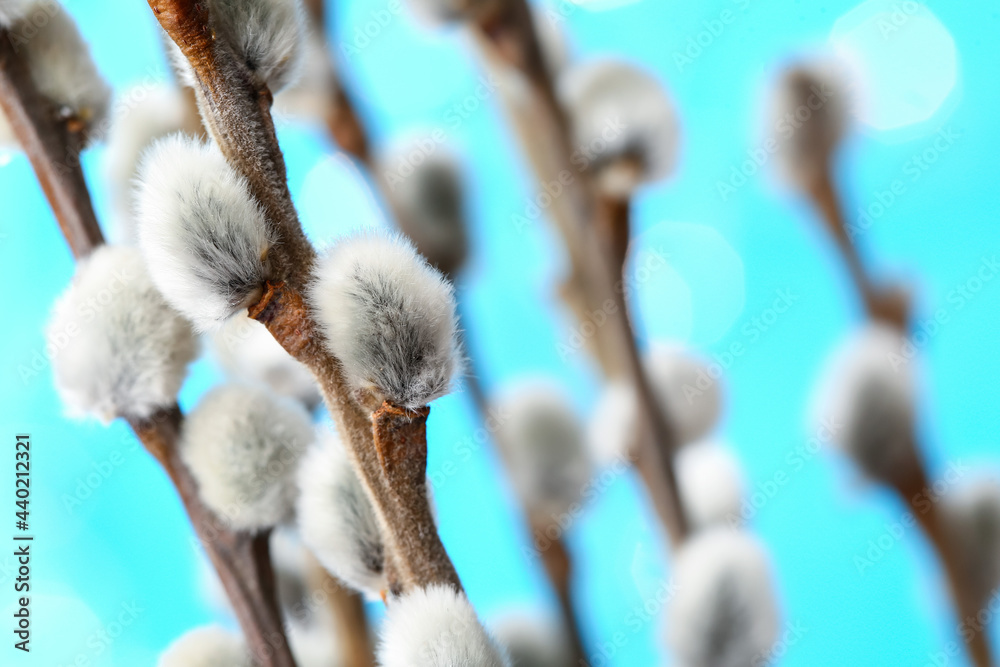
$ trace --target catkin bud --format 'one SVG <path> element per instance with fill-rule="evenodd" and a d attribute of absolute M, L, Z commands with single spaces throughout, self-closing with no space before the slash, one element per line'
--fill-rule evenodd
<path fill-rule="evenodd" d="M 379 402 L 386 400 L 402 408 L 419 408 L 448 392 L 460 364 L 454 294 L 451 284 L 422 258 L 408 242 L 401 238 L 371 234 L 352 237 L 339 241 L 317 265 L 310 298 L 330 352 L 342 362 L 347 378 L 354 388 Z"/>
<path fill-rule="evenodd" d="M 160 409 L 172 406 L 186 374 L 188 364 L 196 356 L 198 345 L 189 323 L 170 307 L 155 287 L 138 250 L 122 247 L 102 246 L 78 264 L 73 282 L 55 305 L 47 331 L 48 344 L 54 349 L 53 364 L 56 388 L 72 414 L 93 416 L 106 422 L 118 417 L 145 419 Z"/>
<path fill-rule="evenodd" d="M 607 196 L 628 199 L 639 185 L 663 179 L 673 170 L 677 158 L 679 138 L 677 114 L 662 84 L 646 72 L 632 65 L 612 60 L 600 60 L 569 69 L 560 82 L 560 92 L 569 113 L 575 149 L 588 158 L 588 166 L 598 186 Z"/>
<path fill-rule="evenodd" d="M 383 667 L 445 667 L 463 665 L 473 665 L 477 667 L 507 667 L 509 662 L 504 652 L 480 624 L 475 611 L 464 594 L 449 586 L 436 585 L 412 590 L 388 603 L 378 651 L 379 664 Z"/>
<path fill-rule="evenodd" d="M 267 256 L 274 239 L 263 212 L 251 196 L 245 179 L 230 167 L 217 147 L 175 135 L 157 142 L 144 156 L 140 170 L 137 195 L 137 212 L 140 246 L 146 258 L 154 281 L 168 301 L 191 320 L 199 330 L 216 330 L 231 316 L 256 302 L 262 293 L 264 282 L 270 277 Z"/>
<path fill-rule="evenodd" d="M 994 478 L 982 478 L 961 486 L 942 499 L 941 515 L 944 527 L 961 562 L 969 597 L 974 600 L 979 608 L 984 607 L 1000 586 L 1000 483 Z"/>
<path fill-rule="evenodd" d="M 251 667 L 252 663 L 250 654 L 241 637 L 232 634 L 217 626 L 208 626 L 189 631 L 171 644 L 158 660 L 158 667 Z"/>
<path fill-rule="evenodd" d="M 718 527 L 695 535 L 683 544 L 676 557 L 673 578 L 677 590 L 668 603 L 666 613 L 668 643 L 677 662 L 688 667 L 739 667 L 765 663 L 778 632 L 778 613 L 772 585 L 769 558 L 758 541 L 744 532 Z"/>
<path fill-rule="evenodd" d="M 694 528 L 701 529 L 716 525 L 733 527 L 742 523 L 741 511 L 745 489 L 745 483 L 742 469 L 732 450 L 727 446 L 713 442 L 699 442 L 684 446 L 677 452 L 675 460 L 680 495 L 688 521 Z"/>
<path fill-rule="evenodd" d="M 372 505 L 340 442 L 332 432 L 327 432 L 303 458 L 298 471 L 299 497 L 297 507 L 299 530 L 303 541 L 327 570 L 353 588 L 375 597 L 388 588 L 385 578 L 385 547 L 380 527 Z"/>
<path fill-rule="evenodd" d="M 181 457 L 198 483 L 201 500 L 220 518 L 237 530 L 260 530 L 272 527 L 292 516 L 297 493 L 295 474 L 300 457 L 314 437 L 308 414 L 297 404 L 264 391 L 236 385 L 218 387 L 205 396 L 185 421 L 180 444 Z"/>

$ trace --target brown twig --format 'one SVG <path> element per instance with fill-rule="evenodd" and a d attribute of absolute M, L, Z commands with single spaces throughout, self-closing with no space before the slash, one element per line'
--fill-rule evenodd
<path fill-rule="evenodd" d="M 231 166 L 248 179 L 252 196 L 259 202 L 279 238 L 270 256 L 274 258 L 278 283 L 269 283 L 261 300 L 249 309 L 250 316 L 265 324 L 277 341 L 293 356 L 312 370 L 347 446 L 348 453 L 372 501 L 387 538 L 390 554 L 407 583 L 423 586 L 440 580 L 422 580 L 418 577 L 455 571 L 443 548 L 422 554 L 405 549 L 424 541 L 409 539 L 414 531 L 432 532 L 438 538 L 433 524 L 414 525 L 405 521 L 392 494 L 410 492 L 390 487 L 377 458 L 370 416 L 347 386 L 339 361 L 325 349 L 322 336 L 301 294 L 310 277 L 315 252 L 302 231 L 288 188 L 284 159 L 277 141 L 270 111 L 271 91 L 256 88 L 245 63 L 241 63 L 225 40 L 217 39 L 207 4 L 194 0 L 147 0 L 158 20 L 186 57 L 197 80 L 196 94 L 203 119 Z M 449 583 L 457 583 L 457 577 L 445 576 Z"/>
<path fill-rule="evenodd" d="M 553 198 L 551 213 L 567 247 L 571 265 L 571 291 L 579 295 L 588 310 L 601 309 L 608 314 L 609 328 L 598 328 L 598 336 L 607 337 L 608 346 L 621 347 L 623 367 L 635 390 L 645 437 L 640 438 L 641 455 L 650 462 L 650 471 L 657 475 L 659 491 L 651 496 L 675 547 L 686 538 L 688 528 L 678 492 L 672 457 L 677 445 L 676 434 L 658 402 L 646 374 L 627 313 L 620 272 L 616 270 L 616 261 L 605 249 L 614 244 L 614 239 L 605 235 L 614 226 L 598 224 L 602 214 L 587 175 L 573 167 L 570 134 L 566 114 L 558 100 L 551 76 L 545 65 L 526 0 L 511 0 L 502 4 L 505 9 L 499 14 L 486 17 L 474 26 L 474 35 L 487 63 L 494 68 L 520 72 L 533 94 L 525 96 L 506 95 L 504 100 L 513 124 L 540 182 L 561 182 L 564 187 L 562 194 Z M 615 369 L 605 368 L 610 375 Z"/>
<path fill-rule="evenodd" d="M 426 436 L 424 428 L 426 415 L 396 415 L 379 407 L 373 414 L 364 410 L 348 389 L 340 364 L 323 347 L 322 338 L 311 319 L 303 297 L 291 285 L 267 283 L 263 298 L 249 310 L 250 317 L 264 324 L 286 351 L 313 371 L 323 391 L 328 407 L 346 442 L 349 454 L 370 496 L 389 543 L 389 552 L 405 586 L 425 586 L 435 583 L 448 583 L 461 590 L 459 579 L 438 535 L 426 496 Z M 405 453 L 413 460 L 399 459 Z"/>
<path fill-rule="evenodd" d="M 183 418 L 179 409 L 175 406 L 158 413 L 148 420 L 130 422 L 130 426 L 147 449 L 161 464 L 175 485 L 193 526 L 216 569 L 236 613 L 253 654 L 261 664 L 270 667 L 295 667 L 284 633 L 275 597 L 274 583 L 267 546 L 267 535 L 230 531 L 201 503 L 194 478 L 180 460 L 177 445 Z M 39 94 L 25 64 L 14 49 L 7 34 L 0 29 L 0 103 L 32 165 L 75 257 L 82 258 L 104 243 L 79 161 L 83 138 L 72 122 L 57 117 L 51 105 Z"/>
<path fill-rule="evenodd" d="M 323 567 L 311 554 L 308 560 L 308 578 L 312 584 L 313 588 L 321 592 L 326 603 L 332 614 L 336 629 L 336 635 L 342 659 L 342 664 L 346 667 L 375 667 L 374 649 L 364 606 L 364 601 L 359 593 L 345 587 Z"/>
<path fill-rule="evenodd" d="M 830 168 L 828 166 L 808 193 L 821 214 L 827 227 L 835 239 L 842 258 L 848 266 L 854 285 L 871 321 L 886 323 L 905 334 L 911 325 L 909 305 L 905 298 L 881 291 L 875 287 L 858 254 L 857 249 L 850 237 Z M 919 501 L 930 487 L 918 444 L 914 441 L 910 445 L 912 461 L 890 484 L 910 508 L 941 561 L 958 614 L 963 625 L 968 618 L 976 618 L 980 611 L 977 601 L 969 594 L 968 577 L 955 546 L 948 538 L 943 526 L 944 518 L 934 503 L 928 505 Z M 984 631 L 962 634 L 976 667 L 989 667 L 993 664 L 991 647 Z"/>
<path fill-rule="evenodd" d="M 156 414 L 148 420 L 129 420 L 130 425 L 147 450 L 158 460 L 174 484 L 196 533 L 218 574 L 245 636 L 251 653 L 259 664 L 271 667 L 294 667 L 295 663 L 285 636 L 277 600 L 275 581 L 269 554 L 269 530 L 253 533 L 229 530 L 200 500 L 196 481 L 181 460 L 177 445 L 183 420 L 180 410 L 175 406 Z"/>
<path fill-rule="evenodd" d="M 15 47 L 9 32 L 0 28 L 0 106 L 31 163 L 40 184 L 74 256 L 78 259 L 86 257 L 93 248 L 103 242 L 101 230 L 94 212 L 88 188 L 81 168 L 79 155 L 86 141 L 79 123 L 61 118 L 53 104 L 40 95 L 31 77 L 28 65 Z"/>

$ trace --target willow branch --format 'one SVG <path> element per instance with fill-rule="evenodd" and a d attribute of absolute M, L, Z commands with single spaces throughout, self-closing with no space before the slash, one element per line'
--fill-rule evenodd
<path fill-rule="evenodd" d="M 201 504 L 194 479 L 179 458 L 177 445 L 183 417 L 179 409 L 175 406 L 157 413 L 149 420 L 130 422 L 130 426 L 149 452 L 161 463 L 177 489 L 192 524 L 216 569 L 239 620 L 251 649 L 261 664 L 267 667 L 295 667 L 284 633 L 275 595 L 266 535 L 229 531 Z M 60 120 L 51 106 L 38 92 L 25 64 L 14 50 L 7 34 L 0 30 L 0 104 L 29 158 L 74 256 L 83 259 L 104 242 L 79 161 L 84 138 L 71 120 Z"/>
<path fill-rule="evenodd" d="M 215 567 L 242 629 L 250 650 L 258 663 L 272 667 L 294 667 L 295 663 L 285 635 L 276 595 L 276 586 L 269 553 L 269 530 L 254 533 L 230 530 L 203 504 L 199 496 L 196 482 L 180 458 L 178 444 L 183 418 L 179 409 L 175 406 L 156 414 L 148 420 L 128 422 L 145 447 L 160 463 L 174 484 L 201 544 Z"/>
<path fill-rule="evenodd" d="M 948 539 L 943 524 L 944 518 L 934 503 L 927 506 L 918 500 L 930 486 L 918 443 L 913 442 L 910 447 L 913 459 L 909 464 L 901 468 L 906 471 L 899 480 L 893 482 L 894 489 L 910 508 L 941 561 L 958 615 L 963 623 L 970 618 L 976 618 L 981 611 L 976 600 L 970 594 L 969 573 L 965 571 L 955 545 Z M 865 268 L 851 239 L 842 212 L 841 201 L 828 167 L 808 193 L 823 216 L 825 223 L 834 237 L 841 255 L 849 269 L 853 283 L 871 321 L 886 323 L 905 334 L 911 324 L 908 302 L 903 298 L 879 291 Z M 990 667 L 993 663 L 991 647 L 984 631 L 977 631 L 963 637 L 976 667 Z"/>
<path fill-rule="evenodd" d="M 426 495 L 426 437 L 421 419 L 416 433 L 391 420 L 380 424 L 354 400 L 345 380 L 340 363 L 325 350 L 322 338 L 310 316 L 304 298 L 291 285 L 268 283 L 262 299 L 250 309 L 249 316 L 265 325 L 275 338 L 290 355 L 311 369 L 323 391 L 327 406 L 347 445 L 348 452 L 372 501 L 388 542 L 389 554 L 404 586 L 424 586 L 439 583 L 462 588 L 453 566 L 439 538 Z M 399 452 L 418 457 L 406 470 L 392 465 Z M 414 472 L 418 467 L 423 470 L 423 477 Z"/>
<path fill-rule="evenodd" d="M 81 125 L 71 119 L 61 118 L 56 108 L 38 92 L 31 77 L 28 65 L 18 52 L 8 32 L 0 28 L 0 107 L 24 150 L 74 256 L 80 260 L 104 240 L 93 209 L 90 194 L 81 168 L 79 156 L 85 142 Z"/>
<path fill-rule="evenodd" d="M 540 182 L 558 180 L 565 186 L 562 194 L 553 198 L 551 212 L 569 253 L 572 280 L 589 307 L 601 308 L 609 317 L 608 327 L 599 328 L 596 335 L 608 337 L 607 346 L 621 346 L 623 365 L 636 393 L 643 431 L 640 441 L 641 455 L 651 462 L 651 471 L 657 476 L 659 492 L 652 495 L 674 546 L 680 545 L 689 531 L 682 507 L 673 466 L 673 453 L 678 444 L 675 431 L 658 402 L 646 374 L 627 313 L 627 307 L 615 261 L 605 250 L 613 242 L 601 232 L 611 227 L 597 223 L 602 215 L 586 174 L 573 167 L 572 148 L 566 114 L 558 100 L 551 77 L 545 65 L 526 0 L 512 0 L 502 4 L 505 10 L 474 25 L 473 34 L 487 64 L 495 69 L 519 71 L 532 94 L 516 96 L 507 93 L 504 98 L 511 121 Z"/>
<path fill-rule="evenodd" d="M 362 597 L 360 593 L 346 588 L 334 577 L 310 554 L 308 558 L 307 577 L 313 588 L 321 592 L 335 623 L 337 642 L 343 665 L 347 667 L 375 667 L 374 648 Z"/>

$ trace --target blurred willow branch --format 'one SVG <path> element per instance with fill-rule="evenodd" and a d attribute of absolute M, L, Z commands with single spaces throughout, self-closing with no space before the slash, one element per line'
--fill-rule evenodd
<path fill-rule="evenodd" d="M 266 667 L 295 667 L 282 625 L 268 548 L 269 531 L 254 534 L 230 530 L 204 506 L 199 497 L 196 482 L 179 457 L 178 443 L 184 417 L 177 405 L 159 412 L 147 420 L 130 422 L 131 428 L 147 450 L 164 468 L 179 495 L 194 529 L 217 572 L 255 657 Z M 18 54 L 8 33 L 0 28 L 0 103 L 32 165 L 69 246 L 77 259 L 82 260 L 104 242 L 79 160 L 84 140 L 72 119 L 62 119 L 38 91 L 29 73 L 28 66 Z"/>

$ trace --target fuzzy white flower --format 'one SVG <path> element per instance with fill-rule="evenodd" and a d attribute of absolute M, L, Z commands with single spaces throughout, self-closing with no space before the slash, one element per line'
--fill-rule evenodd
<path fill-rule="evenodd" d="M 841 75 L 831 64 L 821 64 L 791 68 L 783 73 L 775 90 L 771 110 L 773 137 L 778 140 L 780 165 L 783 177 L 790 182 L 806 188 L 812 186 L 828 167 L 830 158 L 847 130 L 850 105 L 849 95 Z"/>
<path fill-rule="evenodd" d="M 410 7 L 415 16 L 421 21 L 430 26 L 470 21 L 480 16 L 484 16 L 501 5 L 503 0 L 409 0 Z"/>
<path fill-rule="evenodd" d="M 571 405 L 558 388 L 548 383 L 537 382 L 522 384 L 507 390 L 497 410 L 504 418 L 498 430 L 499 440 L 503 447 L 514 487 L 524 503 L 532 511 L 553 520 L 569 512 L 573 505 L 581 501 L 583 490 L 591 478 L 592 466 L 585 444 L 583 428 Z"/>
<path fill-rule="evenodd" d="M 832 354 L 820 379 L 813 405 L 813 430 L 835 441 L 869 477 L 884 482 L 905 479 L 912 473 L 915 462 L 914 444 L 915 388 L 912 347 L 906 337 L 888 325 L 875 324 L 865 326 L 854 333 Z"/>
<path fill-rule="evenodd" d="M 427 155 L 423 142 L 417 140 L 400 145 L 383 162 L 383 169 L 393 198 L 406 222 L 405 231 L 420 253 L 433 265 L 446 274 L 451 275 L 463 265 L 468 253 L 468 241 L 464 208 L 464 189 L 461 171 L 457 160 L 440 147 Z"/>
<path fill-rule="evenodd" d="M 217 626 L 207 626 L 189 631 L 171 644 L 158 660 L 158 667 L 249 667 L 253 664 L 250 654 L 241 637 L 235 635 Z"/>
<path fill-rule="evenodd" d="M 945 529 L 958 553 L 969 586 L 968 595 L 982 608 L 1000 587 L 1000 483 L 994 478 L 981 478 L 961 486 L 942 499 L 941 515 Z"/>
<path fill-rule="evenodd" d="M 185 421 L 181 439 L 181 457 L 198 483 L 200 496 L 206 506 L 235 529 L 256 530 L 271 527 L 291 517 L 296 499 L 295 473 L 300 457 L 314 437 L 308 414 L 298 404 L 257 389 L 235 385 L 216 388 L 205 396 Z"/>
<path fill-rule="evenodd" d="M 677 662 L 687 667 L 744 667 L 757 664 L 765 664 L 778 633 L 778 614 L 773 588 L 769 558 L 757 540 L 746 533 L 720 527 L 699 533 L 684 543 L 677 555 L 672 578 L 677 590 L 667 604 L 666 617 L 668 643 Z"/>
<path fill-rule="evenodd" d="M 220 363 L 229 376 L 247 383 L 266 387 L 277 394 L 295 399 L 303 404 L 311 412 L 322 400 L 315 378 L 307 368 L 288 354 L 261 323 L 246 317 L 233 317 L 223 327 L 212 334 L 213 348 Z"/>
<path fill-rule="evenodd" d="M 342 362 L 348 379 L 357 391 L 369 392 L 376 400 L 387 400 L 402 408 L 419 408 L 448 392 L 460 364 L 457 339 L 457 322 L 453 289 L 450 283 L 424 260 L 404 238 L 371 234 L 352 237 L 338 242 L 318 264 L 310 298 L 330 351 Z"/>
<path fill-rule="evenodd" d="M 145 419 L 161 408 L 172 406 L 186 374 L 187 365 L 196 355 L 198 345 L 189 323 L 168 305 L 151 281 L 140 253 L 131 248 L 102 246 L 79 264 L 73 282 L 55 305 L 47 331 L 48 343 L 55 352 L 53 359 L 56 388 L 72 414 L 95 416 L 106 422 L 118 417 Z"/>
<path fill-rule="evenodd" d="M 122 243 L 137 243 L 137 236 L 133 215 L 133 180 L 137 174 L 142 154 L 155 140 L 179 131 L 183 128 L 187 111 L 185 102 L 180 90 L 174 85 L 140 85 L 127 90 L 118 99 L 115 107 L 122 110 L 116 114 L 109 135 L 105 160 L 105 171 L 112 194 L 116 225 L 116 237 Z"/>
<path fill-rule="evenodd" d="M 343 654 L 333 633 L 329 629 L 335 625 L 335 620 L 321 608 L 317 622 L 306 625 L 293 624 L 286 628 L 290 647 L 298 667 L 349 667 L 343 660 Z"/>
<path fill-rule="evenodd" d="M 645 71 L 626 63 L 607 59 L 591 62 L 568 70 L 560 82 L 560 90 L 570 117 L 575 148 L 594 158 L 588 163 L 598 185 L 608 196 L 627 198 L 641 184 L 660 180 L 671 172 L 676 162 L 679 142 L 679 131 L 676 111 L 662 84 Z"/>
<path fill-rule="evenodd" d="M 144 156 L 140 170 L 137 197 L 137 211 L 140 244 L 155 282 L 168 301 L 191 319 L 198 330 L 212 330 L 222 325 L 228 317 L 256 302 L 269 275 L 267 254 L 274 240 L 262 210 L 251 197 L 245 180 L 230 167 L 217 147 L 176 135 L 156 142 Z"/>
<path fill-rule="evenodd" d="M 306 34 L 303 13 L 299 0 L 208 0 L 210 15 L 216 34 L 232 47 L 237 57 L 248 69 L 256 86 L 265 86 L 275 94 L 293 82 L 298 75 L 305 48 Z M 184 84 L 189 87 L 196 87 L 196 79 L 188 60 L 172 40 L 169 47 L 169 55 Z"/>
<path fill-rule="evenodd" d="M 299 497 L 297 507 L 297 520 L 303 541 L 327 570 L 353 588 L 375 597 L 387 588 L 384 572 L 385 549 L 380 527 L 370 500 L 335 434 L 327 431 L 303 458 L 298 473 Z"/>
<path fill-rule="evenodd" d="M 435 585 L 427 588 L 412 590 L 388 603 L 378 651 L 379 664 L 383 667 L 445 667 L 472 665 L 476 667 L 504 667 L 510 664 L 504 652 L 480 624 L 475 611 L 464 594 L 448 586 Z"/>
<path fill-rule="evenodd" d="M 713 525 L 735 526 L 742 523 L 741 514 L 745 485 L 742 469 L 733 451 L 727 446 L 714 442 L 704 441 L 683 446 L 677 453 L 675 460 L 680 494 L 687 518 L 693 527 L 700 529 Z"/>
<path fill-rule="evenodd" d="M 499 643 L 505 647 L 510 658 L 510 663 L 516 667 L 571 667 L 573 663 L 572 652 L 561 627 L 550 618 L 534 613 L 527 612 L 507 616 L 494 623 L 490 624 Z"/>
<path fill-rule="evenodd" d="M 710 432 L 718 420 L 722 401 L 721 378 L 712 377 L 711 368 L 701 359 L 678 347 L 665 344 L 655 344 L 644 359 L 644 365 L 654 392 L 671 425 L 675 430 L 678 443 L 682 445 L 701 439 Z M 620 382 L 612 382 L 606 386 L 592 414 L 588 427 L 588 442 L 598 461 L 605 465 L 634 456 L 633 448 L 637 445 L 638 406 L 633 386 Z"/>
<path fill-rule="evenodd" d="M 0 8 L 0 24 L 8 29 L 10 41 L 26 61 L 32 79 L 39 93 L 51 103 L 59 116 L 78 124 L 86 140 L 93 140 L 100 134 L 99 127 L 105 120 L 110 104 L 111 90 L 94 63 L 88 46 L 71 17 L 56 0 L 24 2 L 4 0 Z M 11 130 L 5 118 L 1 123 L 9 136 Z"/>

